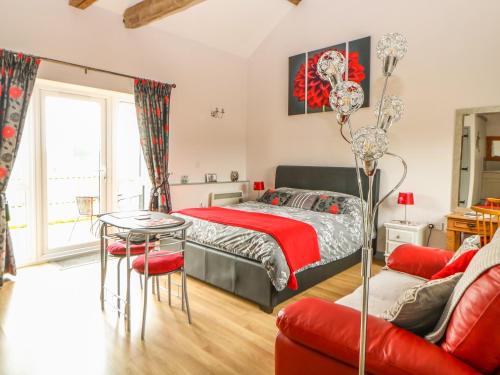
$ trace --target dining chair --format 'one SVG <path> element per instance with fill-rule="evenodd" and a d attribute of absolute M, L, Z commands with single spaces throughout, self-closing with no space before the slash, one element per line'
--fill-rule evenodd
<path fill-rule="evenodd" d="M 500 209 L 500 198 L 495 198 L 489 197 L 491 198 L 486 198 L 486 206 L 490 207 L 488 208 Z"/>
<path fill-rule="evenodd" d="M 93 224 L 93 218 L 99 213 L 94 211 L 94 207 L 95 203 L 99 198 L 96 196 L 76 196 L 75 199 L 78 211 L 78 216 L 73 225 L 69 235 L 68 241 L 70 241 L 74 232 L 77 223 L 80 222 L 84 218 L 89 217 L 91 222 L 91 228 Z"/>
<path fill-rule="evenodd" d="M 498 227 L 500 220 L 500 208 L 487 208 L 476 206 L 470 207 L 476 214 L 476 225 L 477 233 L 480 237 L 481 241 L 481 245 L 483 246 L 489 243 L 495 232 Z"/>
<path fill-rule="evenodd" d="M 187 292 L 186 274 L 184 266 L 184 255 L 185 239 L 183 239 L 180 250 L 170 250 L 172 251 L 163 250 L 149 251 L 137 257 L 132 263 L 132 267 L 135 271 L 144 276 L 144 290 L 143 313 L 141 339 L 144 340 L 145 332 L 147 306 L 148 284 L 148 278 L 168 275 L 168 281 L 169 305 L 171 305 L 171 287 L 170 276 L 175 273 L 181 273 L 181 289 L 182 311 L 187 310 L 188 324 L 191 324 L 191 316 Z M 160 301 L 159 283 L 157 279 L 156 284 L 156 292 L 158 300 Z"/>
<path fill-rule="evenodd" d="M 107 255 L 118 259 L 117 264 L 116 277 L 117 275 L 117 291 L 116 295 L 118 316 L 120 316 L 121 298 L 121 274 L 120 269 L 121 263 L 126 257 L 126 242 L 122 240 L 111 243 L 107 248 Z M 146 246 L 145 243 L 139 243 L 135 244 L 131 243 L 130 248 L 130 255 L 135 256 L 144 255 Z M 155 242 L 149 242 L 149 249 L 153 250 L 156 246 Z M 139 276 L 141 287 L 142 289 L 142 278 Z M 158 286 L 158 279 L 156 279 L 156 283 Z M 107 256 L 106 258 L 106 264 L 107 262 Z M 159 293 L 158 289 L 156 293 Z"/>

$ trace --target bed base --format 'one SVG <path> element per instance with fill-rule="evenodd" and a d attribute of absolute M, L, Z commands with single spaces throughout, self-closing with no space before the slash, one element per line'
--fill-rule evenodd
<path fill-rule="evenodd" d="M 272 313 L 275 306 L 290 298 L 360 262 L 361 252 L 360 250 L 344 258 L 310 269 L 304 270 L 296 275 L 299 287 L 296 291 L 288 288 L 278 292 L 274 287 L 265 269 L 262 264 L 239 256 L 194 243 L 188 242 L 185 249 L 185 268 L 188 275 L 255 303 L 266 313 Z"/>

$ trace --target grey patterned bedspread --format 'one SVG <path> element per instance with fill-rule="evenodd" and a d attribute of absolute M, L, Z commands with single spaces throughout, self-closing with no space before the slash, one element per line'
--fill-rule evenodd
<path fill-rule="evenodd" d="M 307 210 L 282 206 L 275 206 L 253 201 L 227 206 L 225 208 L 276 215 L 301 221 L 312 225 L 317 233 L 321 258 L 319 262 L 303 267 L 300 271 L 337 260 L 345 257 L 353 253 L 361 247 L 362 239 L 361 231 L 362 225 L 359 198 L 350 196 L 346 203 L 346 213 L 334 215 L 329 213 L 323 213 Z M 257 261 L 263 264 L 276 290 L 281 291 L 287 286 L 290 271 L 281 248 L 272 236 L 261 232 L 211 222 L 176 213 L 175 215 L 193 222 L 187 233 L 187 237 L 189 241 Z"/>

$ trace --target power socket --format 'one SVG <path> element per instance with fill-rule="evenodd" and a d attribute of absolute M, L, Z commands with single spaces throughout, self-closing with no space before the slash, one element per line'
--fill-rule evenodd
<path fill-rule="evenodd" d="M 428 223 L 427 227 L 431 230 L 435 229 L 437 230 L 444 231 L 444 223 L 442 222 L 438 223 Z"/>

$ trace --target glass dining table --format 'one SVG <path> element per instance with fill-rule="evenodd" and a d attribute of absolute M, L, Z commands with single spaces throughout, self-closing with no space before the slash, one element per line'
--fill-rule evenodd
<path fill-rule="evenodd" d="M 138 243 L 144 243 L 144 249 L 145 263 L 148 263 L 148 250 L 152 241 L 157 244 L 154 248 L 170 249 L 173 253 L 185 250 L 186 238 L 186 230 L 193 224 L 181 218 L 159 212 L 139 210 L 141 211 L 134 211 L 107 213 L 99 216 L 100 226 L 100 254 L 101 272 L 100 295 L 101 308 L 104 312 L 107 293 L 114 297 L 118 314 L 123 313 L 126 324 L 126 331 L 130 332 L 130 302 L 131 256 L 131 244 Z M 125 254 L 119 260 L 117 274 L 117 280 L 118 284 L 117 293 L 112 292 L 105 287 L 108 261 L 108 246 L 111 241 L 120 241 L 125 244 Z M 126 267 L 127 273 L 125 298 L 121 297 L 119 264 L 122 259 L 126 260 Z M 180 245 L 180 250 L 173 249 L 173 245 Z M 147 281 L 145 277 L 145 294 L 147 290 Z M 124 311 L 121 307 L 121 302 L 124 302 Z M 159 293 L 159 287 L 156 292 Z"/>

